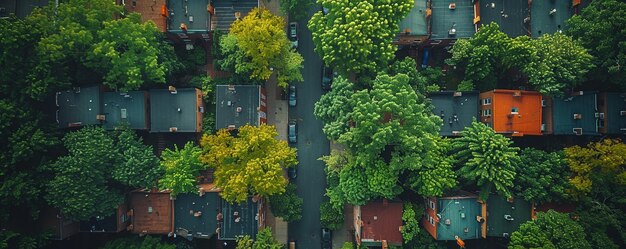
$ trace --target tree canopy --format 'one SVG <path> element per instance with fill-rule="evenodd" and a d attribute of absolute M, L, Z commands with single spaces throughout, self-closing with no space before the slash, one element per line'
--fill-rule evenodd
<path fill-rule="evenodd" d="M 525 148 L 520 155 L 520 163 L 515 164 L 515 170 L 517 173 L 514 183 L 514 192 L 516 196 L 524 198 L 527 201 L 538 203 L 564 200 L 569 197 L 568 192 L 571 187 L 569 181 L 570 172 L 562 153 L 554 152 L 546 152 L 541 150 L 530 148 Z"/>
<path fill-rule="evenodd" d="M 339 76 L 334 78 L 332 87 L 330 91 L 320 97 L 320 100 L 315 103 L 314 111 L 314 115 L 324 122 L 323 130 L 324 132 L 330 140 L 338 140 L 340 135 L 346 132 L 349 128 L 348 124 L 351 118 L 352 109 L 350 104 L 348 103 L 356 90 L 354 84 L 341 76 Z"/>
<path fill-rule="evenodd" d="M 285 192 L 281 194 L 277 194 L 269 196 L 268 200 L 270 205 L 270 209 L 273 215 L 277 217 L 281 217 L 285 222 L 290 222 L 300 220 L 302 217 L 302 209 L 303 199 L 297 196 L 296 190 L 297 185 L 289 183 L 285 188 Z"/>
<path fill-rule="evenodd" d="M 557 249 L 554 245 L 549 239 L 545 233 L 540 229 L 538 225 L 533 222 L 526 222 L 528 223 L 521 224 L 518 230 L 512 233 L 508 248 L 511 249 Z"/>
<path fill-rule="evenodd" d="M 158 185 L 160 189 L 167 189 L 171 191 L 171 195 L 175 196 L 181 193 L 192 193 L 198 191 L 197 185 L 198 183 L 197 177 L 200 175 L 201 171 L 208 167 L 199 160 L 202 152 L 201 148 L 193 144 L 193 142 L 187 142 L 181 150 L 175 145 L 174 150 L 166 149 L 161 153 L 161 166 L 165 172 L 163 178 L 159 180 Z"/>

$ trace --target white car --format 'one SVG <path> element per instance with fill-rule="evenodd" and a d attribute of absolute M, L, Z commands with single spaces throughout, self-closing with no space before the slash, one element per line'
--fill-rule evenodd
<path fill-rule="evenodd" d="M 298 23 L 296 22 L 290 22 L 289 24 L 288 37 L 291 42 L 291 47 L 295 49 L 298 47 L 298 40 L 297 33 Z"/>

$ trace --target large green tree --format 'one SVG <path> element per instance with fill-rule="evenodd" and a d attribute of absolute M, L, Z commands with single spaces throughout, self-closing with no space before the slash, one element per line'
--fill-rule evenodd
<path fill-rule="evenodd" d="M 302 217 L 302 209 L 303 199 L 297 196 L 296 190 L 297 186 L 294 184 L 288 184 L 285 189 L 285 193 L 273 195 L 268 198 L 268 199 L 273 216 L 281 217 L 284 221 L 289 222 L 300 220 Z"/>
<path fill-rule="evenodd" d="M 570 172 L 562 153 L 556 152 L 548 152 L 532 148 L 525 148 L 520 155 L 520 162 L 514 166 L 517 173 L 514 183 L 514 192 L 516 196 L 524 198 L 525 200 L 538 203 L 564 200 L 568 198 L 568 192 L 571 187 L 569 180 Z"/>
<path fill-rule="evenodd" d="M 356 90 L 354 84 L 343 77 L 339 76 L 334 78 L 332 88 L 329 92 L 321 96 L 319 101 L 315 102 L 314 115 L 324 122 L 323 130 L 329 139 L 333 140 L 337 140 L 341 134 L 345 133 L 349 128 L 349 121 L 350 123 L 352 109 L 349 101 Z"/>
<path fill-rule="evenodd" d="M 153 152 L 152 146 L 145 145 L 142 139 L 135 134 L 135 132 L 127 128 L 123 128 L 116 136 L 116 147 L 120 152 L 120 156 L 121 162 L 115 166 L 112 172 L 113 179 L 127 186 L 135 188 L 147 188 L 156 187 L 157 181 L 163 174 L 163 169 L 159 165 L 159 160 Z"/>
<path fill-rule="evenodd" d="M 579 217 L 578 222 L 585 230 L 587 240 L 589 241 L 593 248 L 603 248 L 612 249 L 623 248 L 626 243 L 626 223 L 624 220 L 625 215 L 623 210 L 618 207 L 616 208 L 594 200 L 595 201 L 583 202 L 579 207 L 576 214 Z"/>
<path fill-rule="evenodd" d="M 568 214 L 560 213 L 550 210 L 544 213 L 538 213 L 536 221 L 528 221 L 533 222 L 539 227 L 539 229 L 545 233 L 547 237 L 554 245 L 558 249 L 584 249 L 591 248 L 589 244 L 585 239 L 584 229 L 575 221 L 570 218 Z"/>
<path fill-rule="evenodd" d="M 474 121 L 471 126 L 465 128 L 461 133 L 461 137 L 456 139 L 452 143 L 452 152 L 458 163 L 460 168 L 458 171 L 459 176 L 476 184 L 480 189 L 480 195 L 483 200 L 486 200 L 490 192 L 494 190 L 500 195 L 507 198 L 512 197 L 512 190 L 516 174 L 515 165 L 519 162 L 520 158 L 518 154 L 519 148 L 512 146 L 512 141 L 508 138 L 500 134 L 496 134 L 493 129 L 482 123 Z"/>
<path fill-rule="evenodd" d="M 518 230 L 512 233 L 508 248 L 511 249 L 557 249 L 554 245 L 549 239 L 546 234 L 542 231 L 536 223 L 532 222 L 528 222 L 521 225 Z"/>
<path fill-rule="evenodd" d="M 197 177 L 200 175 L 201 171 L 208 167 L 199 160 L 202 152 L 201 148 L 195 145 L 191 142 L 187 142 L 181 150 L 176 145 L 174 150 L 167 149 L 162 152 L 161 159 L 161 166 L 165 172 L 163 178 L 159 180 L 158 184 L 159 188 L 170 190 L 173 197 L 181 193 L 190 193 L 198 191 L 197 184 L 198 184 Z"/>
<path fill-rule="evenodd" d="M 396 48 L 392 43 L 398 29 L 398 24 L 407 14 L 413 6 L 413 0 L 388 0 L 380 1 L 368 0 L 364 1 L 358 0 L 335 1 L 329 0 L 319 0 L 322 6 L 329 9 L 328 14 L 324 14 L 320 11 L 314 14 L 307 26 L 312 32 L 315 50 L 322 58 L 327 65 L 344 74 L 352 73 L 361 74 L 366 73 L 373 74 L 385 68 L 394 55 Z"/>

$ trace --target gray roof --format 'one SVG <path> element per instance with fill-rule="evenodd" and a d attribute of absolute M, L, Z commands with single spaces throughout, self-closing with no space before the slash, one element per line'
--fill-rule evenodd
<path fill-rule="evenodd" d="M 453 132 L 460 132 L 466 127 L 471 126 L 472 121 L 478 116 L 479 102 L 478 92 L 461 92 L 456 94 L 461 96 L 455 96 L 455 91 L 443 91 L 439 92 L 433 92 L 428 95 L 434 108 L 433 109 L 433 113 L 441 117 L 443 121 L 443 124 L 439 134 L 443 136 L 449 136 L 454 135 Z"/>
<path fill-rule="evenodd" d="M 219 197 L 217 192 L 206 192 L 201 197 L 198 193 L 188 194 L 179 194 L 174 202 L 175 210 L 174 218 L 175 230 L 179 236 L 190 236 L 200 238 L 208 238 L 212 237 L 218 227 L 216 218 L 217 212 L 220 206 L 218 201 Z"/>
<path fill-rule="evenodd" d="M 495 21 L 499 25 L 501 30 L 509 36 L 514 37 L 528 35 L 530 32 L 528 23 L 524 23 L 525 18 L 529 17 L 529 7 L 528 0 L 490 0 L 486 1 L 481 1 L 479 5 L 480 7 L 480 21 L 481 25 L 485 25 Z"/>
<path fill-rule="evenodd" d="M 238 85 L 234 86 L 224 85 L 216 85 L 216 130 L 227 128 L 231 125 L 236 126 L 233 128 L 238 128 L 247 124 L 254 126 L 259 126 L 259 113 L 258 108 L 260 108 L 261 101 L 260 96 L 261 87 L 254 85 Z"/>
<path fill-rule="evenodd" d="M 220 0 L 216 1 L 212 1 L 215 8 L 215 15 L 212 21 L 212 24 L 215 30 L 228 31 L 231 25 L 235 20 L 235 12 L 240 12 L 241 16 L 239 17 L 241 18 L 245 17 L 252 9 L 259 6 L 258 0 Z"/>
<path fill-rule="evenodd" d="M 584 92 L 583 95 L 577 96 L 573 96 L 562 98 L 554 98 L 552 102 L 552 129 L 554 135 L 574 135 L 573 128 L 582 128 L 582 135 L 598 135 L 597 118 L 594 116 L 597 111 L 597 92 Z M 574 114 L 579 114 L 583 117 L 580 119 L 574 119 Z"/>
<path fill-rule="evenodd" d="M 414 0 L 414 6 L 404 19 L 399 23 L 399 32 L 403 34 L 406 29 L 410 29 L 410 35 L 427 35 L 428 31 L 426 18 L 426 14 L 427 0 Z"/>
<path fill-rule="evenodd" d="M 432 32 L 431 39 L 436 40 L 448 39 L 467 38 L 471 37 L 475 32 L 475 27 L 473 23 L 474 14 L 472 1 L 450 1 L 434 0 L 432 3 L 431 30 Z M 456 36 L 449 36 L 449 31 L 453 26 L 456 30 Z M 449 9 L 449 4 L 453 2 L 457 5 L 455 9 Z"/>
<path fill-rule="evenodd" d="M 123 123 L 127 124 L 132 129 L 148 129 L 148 121 L 147 117 L 148 115 L 147 106 L 148 94 L 144 91 L 131 91 L 127 93 L 109 92 L 105 92 L 102 94 L 103 108 L 103 113 L 106 117 L 103 127 L 108 130 L 112 130 Z"/>
<path fill-rule="evenodd" d="M 196 94 L 200 94 L 199 90 L 194 88 L 187 88 L 185 89 L 177 89 L 176 94 L 172 94 L 168 89 L 154 89 L 150 90 L 150 117 L 151 122 L 150 127 L 150 132 L 170 132 L 170 128 L 176 127 L 177 132 L 200 132 L 196 128 L 198 123 L 202 121 L 201 115 L 197 116 L 201 112 L 200 108 L 197 104 L 197 98 Z"/>
<path fill-rule="evenodd" d="M 531 8 L 531 29 L 532 37 L 536 38 L 544 34 L 552 34 L 560 30 L 565 30 L 565 21 L 571 17 L 572 15 L 571 1 L 563 0 L 552 0 L 548 1 L 544 0 L 542 1 L 532 1 Z M 556 13 L 552 11 L 556 9 Z"/>
<path fill-rule="evenodd" d="M 622 111 L 626 111 L 626 95 L 618 93 L 606 93 L 606 113 L 605 114 L 606 120 L 604 125 L 606 126 L 606 133 L 611 134 L 623 134 L 626 132 L 621 130 L 622 128 L 626 128 L 626 116 L 622 116 L 621 113 Z"/>
<path fill-rule="evenodd" d="M 101 123 L 96 116 L 101 114 L 101 100 L 100 89 L 97 85 L 91 87 L 78 87 L 65 91 L 57 92 L 56 97 L 56 105 L 58 106 L 57 119 L 60 128 L 64 128 L 68 127 L 101 124 Z"/>
<path fill-rule="evenodd" d="M 183 22 L 187 27 L 187 33 L 208 33 L 210 30 L 210 14 L 207 9 L 210 0 L 194 0 L 190 1 L 184 0 L 169 0 L 167 6 L 169 13 L 167 32 L 178 33 L 184 33 L 180 26 Z"/>
<path fill-rule="evenodd" d="M 224 240 L 234 240 L 239 236 L 248 235 L 254 239 L 257 233 L 258 229 L 259 214 L 258 213 L 258 204 L 252 201 L 249 197 L 247 201 L 240 204 L 231 204 L 220 198 L 221 204 L 221 211 L 223 215 L 223 221 L 220 225 L 220 230 L 219 239 Z M 240 220 L 236 220 L 238 216 Z"/>

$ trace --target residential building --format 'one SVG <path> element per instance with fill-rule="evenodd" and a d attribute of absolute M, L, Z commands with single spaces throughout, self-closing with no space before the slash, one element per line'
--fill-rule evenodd
<path fill-rule="evenodd" d="M 204 111 L 204 107 L 202 99 L 202 92 L 198 89 L 192 88 L 177 89 L 171 86 L 167 89 L 154 89 L 150 90 L 150 132 L 202 132 L 202 118 Z"/>
<path fill-rule="evenodd" d="M 571 17 L 573 13 L 572 4 L 573 1 L 565 0 L 556 0 L 546 1 L 537 0 L 533 1 L 529 1 L 531 8 L 530 14 L 531 16 L 531 34 L 532 38 L 537 38 L 545 34 L 552 34 L 558 32 L 562 32 L 565 28 L 566 24 L 565 21 Z"/>
<path fill-rule="evenodd" d="M 101 104 L 102 100 L 101 96 L 100 87 L 96 86 L 92 86 L 90 87 L 75 87 L 69 90 L 57 92 L 56 95 L 56 105 L 58 109 L 56 113 L 56 118 L 59 128 L 77 127 L 100 124 L 105 120 L 101 110 Z"/>
<path fill-rule="evenodd" d="M 485 222 L 485 218 L 487 214 L 486 204 L 482 201 L 480 201 L 478 195 L 463 191 L 448 194 L 443 197 L 434 197 L 425 199 L 426 205 L 426 210 L 422 224 L 429 234 L 436 240 L 459 240 L 478 239 L 486 237 L 487 229 Z"/>
<path fill-rule="evenodd" d="M 490 195 L 487 201 L 487 214 L 486 218 L 487 230 L 487 236 L 508 238 L 513 232 L 518 230 L 519 226 L 527 221 L 531 220 L 533 207 L 531 203 L 521 198 L 507 199 L 497 195 Z"/>
<path fill-rule="evenodd" d="M 263 199 L 255 197 L 251 197 L 242 203 L 230 203 L 219 197 L 220 209 L 217 215 L 219 225 L 218 234 L 218 239 L 223 240 L 236 240 L 237 237 L 248 235 L 253 239 L 255 238 L 258 231 L 264 224 Z"/>
<path fill-rule="evenodd" d="M 365 205 L 361 206 L 354 206 L 354 216 L 355 240 L 357 244 L 367 246 L 381 246 L 384 248 L 389 245 L 402 246 L 402 236 L 400 232 L 402 228 L 403 203 L 399 202 L 395 202 L 384 199 L 381 200 L 372 201 Z"/>
<path fill-rule="evenodd" d="M 177 41 L 181 41 L 187 44 L 192 44 L 192 40 L 197 39 L 209 40 L 211 28 L 210 26 L 211 18 L 211 12 L 212 8 L 209 0 L 198 0 L 190 1 L 172 0 L 167 2 L 166 12 L 167 20 L 167 27 L 168 37 L 172 40 Z"/>
<path fill-rule="evenodd" d="M 214 8 L 214 14 L 211 18 L 211 24 L 212 30 L 217 30 L 225 32 L 228 32 L 232 23 L 238 18 L 242 19 L 254 8 L 259 7 L 259 0 L 221 0 L 219 1 L 214 1 L 211 3 Z"/>
<path fill-rule="evenodd" d="M 173 235 L 174 229 L 174 221 L 173 202 L 170 197 L 170 191 L 144 190 L 137 190 L 129 193 L 128 205 L 130 210 L 131 223 L 128 230 L 132 233 L 144 235 L 147 234 L 162 234 Z"/>
<path fill-rule="evenodd" d="M 598 112 L 597 101 L 597 92 L 591 92 L 575 91 L 564 97 L 557 97 L 553 98 L 548 96 L 543 96 L 543 108 L 546 112 L 543 116 L 543 126 L 545 134 L 562 135 L 599 135 L 599 120 L 602 115 Z"/>
<path fill-rule="evenodd" d="M 99 216 L 93 217 L 86 221 L 80 221 L 80 232 L 104 232 L 115 233 L 120 232 L 126 230 L 130 223 L 130 219 L 127 204 L 122 202 L 115 210 L 114 214 L 107 216 Z"/>
<path fill-rule="evenodd" d="M 10 17 L 8 16 L 14 15 L 20 18 L 23 18 L 30 14 L 35 8 L 39 7 L 43 7 L 48 5 L 49 0 L 4 0 L 0 2 L 0 19 Z"/>
<path fill-rule="evenodd" d="M 530 23 L 529 0 L 477 0 L 475 6 L 475 15 L 474 23 L 478 23 L 480 26 L 489 24 L 493 22 L 497 23 L 502 31 L 510 37 L 526 36 L 530 34 Z"/>
<path fill-rule="evenodd" d="M 394 38 L 394 43 L 400 45 L 417 45 L 427 40 L 429 36 L 429 24 L 432 12 L 432 11 L 428 5 L 428 0 L 414 0 L 414 6 L 404 19 L 399 22 L 399 34 Z"/>
<path fill-rule="evenodd" d="M 219 217 L 217 216 L 219 207 L 219 190 L 215 188 L 213 184 L 204 184 L 200 186 L 199 193 L 187 193 L 179 194 L 174 201 L 174 221 L 175 231 L 177 235 L 191 240 L 193 238 L 202 238 L 209 239 L 217 232 L 218 226 L 218 222 Z"/>
<path fill-rule="evenodd" d="M 258 126 L 267 122 L 267 102 L 265 89 L 260 86 L 252 85 L 216 85 L 216 130 L 223 129 L 233 130 L 245 125 Z"/>
<path fill-rule="evenodd" d="M 542 97 L 540 93 L 532 91 L 516 90 L 496 89 L 491 91 L 480 93 L 480 121 L 493 128 L 495 132 L 513 136 L 536 135 L 542 135 L 541 127 L 542 121 Z"/>
<path fill-rule="evenodd" d="M 127 125 L 130 129 L 139 130 L 149 130 L 149 114 L 148 110 L 149 102 L 149 94 L 145 91 L 131 91 L 126 93 L 110 92 L 106 92 L 102 93 L 102 104 L 103 102 L 102 115 L 104 116 L 103 127 L 107 130 L 112 130 L 121 125 Z"/>
<path fill-rule="evenodd" d="M 622 134 L 626 133 L 626 94 L 622 93 L 599 93 L 598 96 L 598 127 L 599 132 L 603 134 Z"/>
<path fill-rule="evenodd" d="M 51 232 L 50 239 L 55 240 L 63 240 L 79 232 L 79 223 L 75 221 L 65 218 L 57 208 L 50 207 L 46 207 L 40 209 L 41 228 L 45 231 Z"/>
<path fill-rule="evenodd" d="M 166 32 L 168 15 L 166 0 L 117 0 L 117 3 L 123 6 L 129 12 L 136 12 L 142 15 L 142 22 L 150 21 L 154 22 L 159 30 L 162 32 Z"/>
<path fill-rule="evenodd" d="M 453 136 L 460 135 L 460 132 L 466 127 L 471 126 L 472 120 L 477 120 L 479 103 L 478 98 L 478 92 L 466 92 L 444 91 L 432 92 L 428 94 L 432 104 L 434 106 L 433 113 L 442 119 L 443 123 L 439 134 L 443 136 Z"/>
<path fill-rule="evenodd" d="M 476 31 L 476 27 L 473 21 L 475 16 L 474 11 L 475 7 L 473 1 L 452 1 L 430 0 L 429 5 L 432 10 L 431 25 L 431 40 L 446 40 L 464 38 L 470 38 Z"/>

